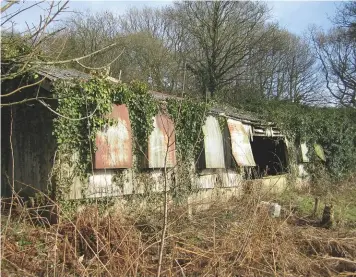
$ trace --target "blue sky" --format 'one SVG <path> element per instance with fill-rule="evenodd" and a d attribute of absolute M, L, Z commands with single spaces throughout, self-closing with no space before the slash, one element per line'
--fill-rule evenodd
<path fill-rule="evenodd" d="M 297 2 L 291 1 L 279 1 L 273 2 L 272 1 L 267 3 L 271 7 L 272 19 L 273 19 L 279 22 L 280 26 L 284 27 L 293 33 L 300 35 L 304 33 L 310 25 L 314 25 L 322 27 L 326 29 L 330 28 L 332 25 L 329 18 L 334 16 L 338 5 L 340 5 L 340 2 L 326 1 L 301 1 Z"/>
<path fill-rule="evenodd" d="M 337 6 L 340 2 L 324 1 L 301 1 L 297 2 L 291 1 L 268 1 L 268 5 L 271 9 L 271 20 L 278 21 L 280 25 L 295 34 L 302 35 L 307 29 L 309 25 L 316 25 L 326 29 L 332 26 L 328 18 L 333 17 Z M 124 13 L 129 7 L 136 7 L 138 8 L 146 6 L 155 7 L 160 7 L 172 4 L 172 1 L 71 1 L 69 4 L 69 9 L 72 10 L 83 11 L 87 10 L 98 11 L 108 10 L 119 14 Z M 26 27 L 25 22 L 35 24 L 38 22 L 40 14 L 44 14 L 41 9 L 37 8 L 28 10 L 17 17 L 17 28 L 22 29 Z M 14 5 L 9 12 L 13 12 L 21 6 L 19 5 L 26 6 L 31 5 L 35 1 L 27 1 L 18 5 Z"/>

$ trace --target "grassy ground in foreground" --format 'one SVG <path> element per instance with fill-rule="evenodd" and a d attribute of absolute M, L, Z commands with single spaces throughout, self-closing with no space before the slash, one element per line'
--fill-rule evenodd
<path fill-rule="evenodd" d="M 325 205 L 333 205 L 335 221 L 339 229 L 343 227 L 348 228 L 356 228 L 356 180 L 352 180 L 354 184 L 350 182 L 346 183 L 342 183 L 336 188 L 326 190 L 322 193 L 318 193 L 306 191 L 302 192 L 293 190 L 287 190 L 278 197 L 279 202 L 286 206 L 290 205 L 297 207 L 297 213 L 301 216 L 308 216 L 313 215 L 316 196 L 319 200 L 317 211 L 315 215 L 316 218 L 321 218 Z"/>
<path fill-rule="evenodd" d="M 332 229 L 318 228 L 318 220 L 308 217 L 314 209 L 314 197 L 308 193 L 287 191 L 278 197 L 265 195 L 265 199 L 253 192 L 239 200 L 231 199 L 226 202 L 211 202 L 208 209 L 199 210 L 200 204 L 196 204 L 197 211 L 190 218 L 186 205 L 171 206 L 169 212 L 169 223 L 164 256 L 162 276 L 329 276 L 356 276 L 356 232 L 354 228 L 355 213 L 354 190 L 341 187 L 331 195 L 320 196 L 321 202 L 317 218 L 321 217 L 323 204 L 334 201 L 336 224 Z M 157 268 L 158 254 L 163 217 L 159 209 L 144 210 L 133 207 L 124 210 L 114 206 L 101 213 L 96 205 L 90 205 L 76 213 L 73 218 L 68 218 L 64 212 L 60 213 L 59 223 L 48 227 L 37 226 L 32 218 L 37 216 L 33 210 L 24 209 L 19 212 L 15 210 L 9 221 L 5 214 L 2 215 L 2 276 L 155 276 Z M 259 204 L 261 200 L 268 200 L 273 199 L 283 204 L 284 212 L 282 218 L 271 218 L 266 210 Z M 297 206 L 297 213 L 290 213 L 291 206 Z"/>

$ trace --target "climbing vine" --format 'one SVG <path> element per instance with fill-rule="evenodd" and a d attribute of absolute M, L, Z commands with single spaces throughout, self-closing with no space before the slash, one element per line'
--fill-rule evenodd
<path fill-rule="evenodd" d="M 225 117 L 219 116 L 218 119 L 220 129 L 223 134 L 224 131 L 227 127 L 227 118 Z"/>
<path fill-rule="evenodd" d="M 175 99 L 169 99 L 167 102 L 167 109 L 173 120 L 175 125 L 176 137 L 176 143 L 179 155 L 182 160 L 187 160 L 193 158 L 195 158 L 201 148 L 201 144 L 203 137 L 202 127 L 205 123 L 205 119 L 210 107 L 209 103 L 202 102 L 198 102 L 190 99 L 179 100 Z"/>
<path fill-rule="evenodd" d="M 61 179 L 66 181 L 67 185 L 57 187 L 57 195 L 67 191 L 73 176 L 81 176 L 84 180 L 92 171 L 92 165 L 96 134 L 104 127 L 113 123 L 107 116 L 112 111 L 112 104 L 124 104 L 128 107 L 134 142 L 133 144 L 136 155 L 146 151 L 148 137 L 153 129 L 153 118 L 162 107 L 169 114 L 175 125 L 177 154 L 179 162 L 183 162 L 188 172 L 192 161 L 198 156 L 204 136 L 202 129 L 208 112 L 212 104 L 188 99 L 182 99 L 170 98 L 164 106 L 150 94 L 146 85 L 138 82 L 127 84 L 114 83 L 101 76 L 94 76 L 91 80 L 59 81 L 54 84 L 54 94 L 58 99 L 56 112 L 60 115 L 55 119 L 54 134 L 57 139 L 58 149 L 61 154 L 61 159 L 73 169 L 70 176 L 66 176 Z M 271 101 L 260 105 L 242 107 L 242 109 L 257 113 L 267 120 L 275 122 L 278 126 L 292 141 L 299 142 L 305 141 L 312 150 L 315 143 L 320 144 L 325 152 L 326 162 L 322 163 L 332 176 L 339 178 L 348 173 L 356 171 L 356 110 L 341 108 L 320 108 L 310 107 L 284 102 L 275 102 Z M 226 129 L 226 118 L 218 118 L 221 130 Z M 313 150 L 309 152 L 312 161 L 317 160 Z M 138 170 L 136 164 L 133 170 Z M 119 181 L 121 176 L 116 176 Z M 191 192 L 192 187 L 187 188 Z M 189 173 L 186 178 L 190 178 Z"/>
<path fill-rule="evenodd" d="M 80 80 L 70 82 L 66 81 L 59 81 L 54 84 L 54 93 L 58 100 L 57 112 L 59 115 L 55 121 L 54 126 L 54 134 L 57 139 L 58 149 L 69 165 L 73 165 L 74 170 L 73 175 L 77 174 L 83 178 L 86 178 L 88 174 L 92 172 L 93 153 L 95 152 L 95 138 L 98 131 L 102 130 L 103 127 L 114 123 L 106 116 L 112 111 L 112 104 L 126 104 L 128 108 L 134 141 L 134 149 L 138 151 L 144 151 L 144 145 L 153 129 L 153 117 L 157 114 L 158 104 L 148 92 L 146 85 L 138 82 L 133 82 L 129 84 L 117 84 L 109 81 L 102 77 L 98 76 L 86 81 Z M 59 187 L 60 190 L 59 195 L 67 189 Z"/>
<path fill-rule="evenodd" d="M 316 165 L 325 167 L 326 171 L 334 178 L 339 179 L 356 172 L 356 110 L 351 108 L 323 107 L 314 107 L 287 102 L 281 101 L 270 101 L 263 103 L 259 103 L 254 105 L 242 106 L 242 108 L 259 114 L 266 119 L 275 122 L 280 129 L 289 137 L 290 141 L 298 143 L 305 141 L 309 149 L 308 155 L 311 161 L 310 165 L 313 169 Z M 321 145 L 324 150 L 326 158 L 326 162 L 322 162 L 317 156 L 317 154 L 314 150 L 315 143 Z"/>
<path fill-rule="evenodd" d="M 93 169 L 93 153 L 95 153 L 95 143 L 96 133 L 114 122 L 106 116 L 112 111 L 112 104 L 124 104 L 128 107 L 131 126 L 133 133 L 133 147 L 136 154 L 134 160 L 135 164 L 133 169 L 137 171 L 137 157 L 146 151 L 148 137 L 153 130 L 153 118 L 160 109 L 167 111 L 175 124 L 176 136 L 176 150 L 181 161 L 195 158 L 200 147 L 203 137 L 202 128 L 209 108 L 208 104 L 189 99 L 179 100 L 170 98 L 164 106 L 149 93 L 146 85 L 138 82 L 133 82 L 129 84 L 120 84 L 111 82 L 102 76 L 95 76 L 89 80 L 59 81 L 54 84 L 54 94 L 57 98 L 58 104 L 56 111 L 59 115 L 55 120 L 54 131 L 62 161 L 73 169 L 70 176 L 62 177 L 65 184 L 57 186 L 57 196 L 67 193 L 72 182 L 73 176 L 80 176 L 82 180 L 86 179 Z M 119 172 L 114 179 L 121 180 Z"/>

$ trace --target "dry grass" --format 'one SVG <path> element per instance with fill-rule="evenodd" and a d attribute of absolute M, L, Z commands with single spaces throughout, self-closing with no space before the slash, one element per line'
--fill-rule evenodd
<path fill-rule="evenodd" d="M 336 228 L 331 230 L 305 225 L 299 225 L 300 221 L 292 214 L 287 211 L 282 218 L 274 219 L 269 217 L 267 212 L 259 207 L 259 196 L 252 194 L 241 200 L 231 199 L 227 202 L 209 203 L 211 208 L 194 213 L 193 217 L 188 217 L 188 209 L 184 206 L 170 206 L 169 223 L 162 268 L 162 276 L 316 276 L 356 276 L 356 231 Z M 2 213 L 2 276 L 155 276 L 157 269 L 159 244 L 162 219 L 162 212 L 149 212 L 133 209 L 130 213 L 114 207 L 101 214 L 95 204 L 78 211 L 71 220 L 59 209 L 59 224 L 38 226 L 39 216 L 37 210 L 13 208 L 8 226 L 6 212 Z"/>

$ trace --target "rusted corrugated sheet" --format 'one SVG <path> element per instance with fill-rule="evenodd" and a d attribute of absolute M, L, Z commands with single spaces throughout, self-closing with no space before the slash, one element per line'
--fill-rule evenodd
<path fill-rule="evenodd" d="M 115 120 L 114 125 L 106 127 L 106 130 L 99 132 L 96 137 L 96 144 L 97 150 L 95 154 L 95 169 L 116 168 L 131 168 L 132 164 L 132 135 L 131 126 L 129 118 L 129 113 L 126 105 L 113 105 L 113 109 L 111 113 L 108 117 Z"/>
<path fill-rule="evenodd" d="M 172 120 L 167 116 L 163 114 L 158 114 L 154 119 L 154 129 L 149 137 L 148 144 L 148 168 L 156 168 L 173 167 L 176 165 L 175 140 L 175 135 L 174 124 Z M 166 153 L 167 155 L 167 161 L 166 158 Z"/>
<path fill-rule="evenodd" d="M 205 168 L 225 168 L 224 150 L 223 145 L 223 138 L 221 130 L 219 124 L 218 120 L 212 116 L 208 116 L 205 123 L 203 127 L 204 139 L 205 164 Z"/>
<path fill-rule="evenodd" d="M 256 166 L 254 159 L 251 147 L 250 140 L 250 134 L 246 130 L 248 129 L 241 122 L 230 119 L 227 120 L 229 130 L 230 132 L 232 148 L 233 155 L 235 159 L 237 164 L 241 166 Z"/>

